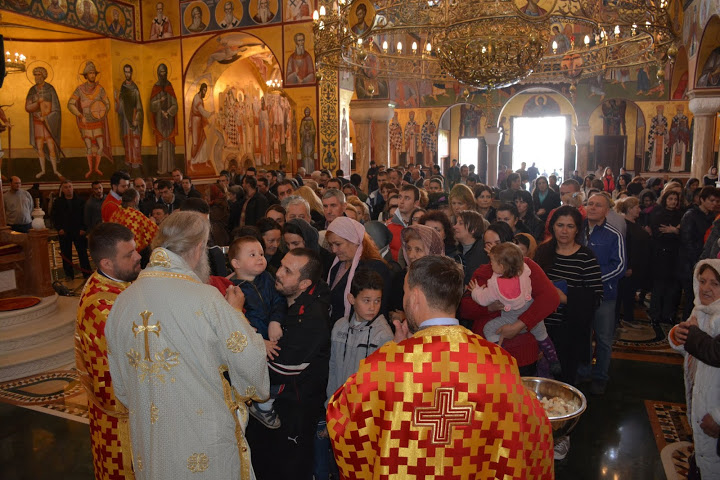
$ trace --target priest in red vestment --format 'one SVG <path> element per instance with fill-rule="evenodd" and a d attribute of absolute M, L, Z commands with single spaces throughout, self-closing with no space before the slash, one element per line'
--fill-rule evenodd
<path fill-rule="evenodd" d="M 358 370 L 332 397 L 328 405 L 327 424 L 337 463 L 343 479 L 498 479 L 549 480 L 554 478 L 552 429 L 542 405 L 523 385 L 514 359 L 500 347 L 460 326 L 454 315 L 463 293 L 463 273 L 460 266 L 447 257 L 427 256 L 412 263 L 408 270 L 404 286 L 404 307 L 408 323 L 396 323 L 396 341 L 387 343 L 361 363 Z"/>

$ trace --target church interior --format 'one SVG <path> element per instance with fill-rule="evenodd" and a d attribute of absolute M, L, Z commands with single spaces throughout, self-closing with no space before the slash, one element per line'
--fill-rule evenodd
<path fill-rule="evenodd" d="M 114 171 L 125 170 L 132 176 L 169 178 L 174 168 L 183 171 L 201 191 L 213 184 L 221 172 L 240 172 L 249 167 L 285 171 L 290 179 L 300 168 L 363 175 L 371 165 L 439 164 L 445 173 L 452 159 L 463 159 L 462 142 L 472 138 L 470 158 L 482 183 L 494 184 L 500 168 L 519 169 L 514 154 L 524 140 L 515 134 L 516 122 L 524 118 L 561 117 L 566 130 L 556 171 L 568 179 L 575 169 L 583 175 L 602 165 L 648 177 L 702 178 L 717 162 L 720 145 L 720 3 L 716 0 L 637 1 L 625 10 L 613 0 L 471 1 L 263 0 L 0 0 L 0 28 L 5 54 L 4 79 L 0 79 L 0 169 L 3 187 L 15 176 L 27 187 L 35 183 L 44 198 L 55 195 L 63 179 L 71 180 L 78 192 L 89 193 L 93 180 L 107 182 Z M 0 473 L 3 479 L 93 479 L 86 396 L 74 370 L 73 333 L 78 297 L 56 296 L 51 284 L 60 275 L 52 230 L 40 229 L 24 234 L 11 233 L 2 216 L 0 232 L 0 299 L 38 298 L 38 304 L 12 304 L 0 310 Z M 556 479 L 595 478 L 626 479 L 686 478 L 692 437 L 685 415 L 682 358 L 667 346 L 667 325 L 623 324 L 614 347 L 611 374 L 616 379 L 605 398 L 588 398 L 588 408 L 573 434 L 571 454 L 556 466 Z M 83 283 L 79 277 L 66 285 L 77 294 Z M 395 10 L 399 2 L 415 7 L 411 12 Z M 519 65 L 507 66 L 514 47 Z M 464 25 L 457 16 L 471 16 L 475 24 Z M 89 113 L 80 113 L 75 105 L 86 102 Z"/>

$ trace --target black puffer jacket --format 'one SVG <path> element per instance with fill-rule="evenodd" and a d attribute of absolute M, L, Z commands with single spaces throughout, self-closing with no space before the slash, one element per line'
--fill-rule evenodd
<path fill-rule="evenodd" d="M 704 244 L 704 236 L 707 230 L 711 227 L 714 217 L 713 213 L 705 214 L 699 207 L 694 205 L 686 211 L 681 220 L 680 235 L 680 248 L 678 258 L 678 268 L 681 278 L 691 277 L 695 264 L 699 260 L 703 250 Z"/>

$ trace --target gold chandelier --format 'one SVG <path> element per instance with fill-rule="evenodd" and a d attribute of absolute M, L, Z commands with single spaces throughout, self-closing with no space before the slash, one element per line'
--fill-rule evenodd
<path fill-rule="evenodd" d="M 26 71 L 26 58 L 24 54 L 15 53 L 13 57 L 9 51 L 5 51 L 5 75 L 13 73 L 22 73 Z"/>
<path fill-rule="evenodd" d="M 426 79 L 435 82 L 459 82 L 479 90 L 501 88 L 521 81 L 529 76 L 532 82 L 574 82 L 595 75 L 607 68 L 625 68 L 652 63 L 659 67 L 678 52 L 673 45 L 680 32 L 673 29 L 666 0 L 607 0 L 608 6 L 599 0 L 377 0 L 319 0 L 319 10 L 313 14 L 317 68 L 331 67 L 374 78 Z"/>

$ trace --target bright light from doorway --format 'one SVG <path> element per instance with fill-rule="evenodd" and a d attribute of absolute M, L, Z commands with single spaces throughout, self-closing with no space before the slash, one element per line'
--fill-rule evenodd
<path fill-rule="evenodd" d="M 564 176 L 564 163 L 566 131 L 566 117 L 561 116 L 557 117 L 515 117 L 513 124 L 513 151 L 512 155 L 513 163 L 512 167 L 514 172 L 520 168 L 522 162 L 526 162 L 526 169 L 535 163 L 541 175 L 557 174 L 560 181 Z"/>
<path fill-rule="evenodd" d="M 461 138 L 459 141 L 459 165 L 475 166 L 475 172 L 478 172 L 478 150 L 479 142 L 478 138 Z"/>

